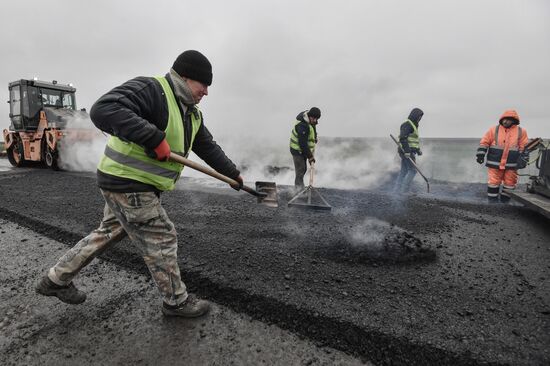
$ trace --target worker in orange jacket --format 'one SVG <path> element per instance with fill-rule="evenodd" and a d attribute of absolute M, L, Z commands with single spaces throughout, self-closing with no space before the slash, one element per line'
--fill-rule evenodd
<path fill-rule="evenodd" d="M 510 109 L 505 111 L 500 118 L 498 125 L 490 128 L 481 139 L 479 148 L 477 150 L 476 159 L 479 164 L 483 164 L 486 153 L 487 155 L 486 165 L 488 168 L 488 202 L 493 203 L 500 202 L 505 203 L 510 200 L 510 196 L 500 190 L 501 185 L 506 189 L 515 189 L 518 179 L 518 162 L 523 153 L 528 140 L 527 131 L 519 126 L 520 120 L 518 113 L 514 110 Z"/>

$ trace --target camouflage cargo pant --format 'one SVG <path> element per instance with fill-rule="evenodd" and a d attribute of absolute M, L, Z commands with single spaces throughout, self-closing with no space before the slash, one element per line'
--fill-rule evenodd
<path fill-rule="evenodd" d="M 177 258 L 177 234 L 173 224 L 162 207 L 159 197 L 154 192 L 124 193 L 118 193 L 101 190 L 106 203 L 104 210 L 104 215 L 99 227 L 82 239 L 71 249 L 63 255 L 55 266 L 50 269 L 48 276 L 55 283 L 62 285 L 69 284 L 79 271 L 96 257 L 128 235 L 131 240 L 141 251 L 145 262 L 163 298 L 164 302 L 170 305 L 178 305 L 187 299 L 187 290 L 181 279 Z"/>

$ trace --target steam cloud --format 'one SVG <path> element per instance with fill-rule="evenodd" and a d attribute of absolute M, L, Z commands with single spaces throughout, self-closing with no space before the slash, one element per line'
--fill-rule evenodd
<path fill-rule="evenodd" d="M 88 171 L 92 172 L 96 170 L 97 164 L 104 150 L 107 137 L 95 128 L 89 117 L 72 118 L 67 125 L 71 127 L 66 130 L 66 134 L 61 142 L 59 151 L 60 167 L 65 170 L 72 171 Z"/>
<path fill-rule="evenodd" d="M 392 230 L 396 231 L 395 227 L 391 228 L 389 223 L 373 218 L 366 218 L 362 224 L 354 226 L 350 231 L 349 236 L 349 243 L 354 247 L 360 247 L 367 246 L 373 249 L 381 249 L 385 236 Z"/>
<path fill-rule="evenodd" d="M 325 138 L 321 136 L 315 154 L 316 158 L 314 182 L 315 187 L 346 189 L 373 189 L 393 184 L 392 178 L 400 170 L 400 160 L 396 152 L 396 146 L 390 139 L 376 138 Z M 294 185 L 294 167 L 286 138 L 257 139 L 233 136 L 222 136 L 220 144 L 226 153 L 237 165 L 247 182 L 262 181 L 274 181 L 279 185 Z M 422 145 L 423 155 L 416 160 L 427 178 L 452 183 L 486 183 L 486 169 L 475 163 L 474 158 L 478 140 L 453 141 L 444 139 L 440 140 L 427 141 Z M 95 128 L 89 118 L 79 118 L 69 122 L 72 132 L 65 136 L 60 154 L 60 164 L 63 169 L 71 171 L 95 171 L 108 137 Z M 201 184 L 212 187 L 226 186 L 225 184 L 187 167 L 181 175 L 201 180 Z M 191 153 L 190 159 L 201 162 L 198 157 Z M 307 186 L 309 178 L 309 170 L 304 179 Z M 534 173 L 527 170 L 523 173 Z"/>

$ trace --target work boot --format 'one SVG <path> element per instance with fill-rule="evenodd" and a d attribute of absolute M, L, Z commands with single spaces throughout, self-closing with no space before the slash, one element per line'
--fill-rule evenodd
<path fill-rule="evenodd" d="M 76 288 L 72 282 L 66 286 L 62 286 L 58 285 L 51 281 L 46 274 L 37 285 L 35 289 L 37 293 L 46 296 L 55 296 L 61 301 L 65 303 L 72 304 L 78 304 L 83 303 L 86 299 L 86 294 Z"/>
<path fill-rule="evenodd" d="M 495 204 L 499 203 L 499 199 L 498 196 L 496 197 L 488 197 L 488 203 L 491 204 Z"/>
<path fill-rule="evenodd" d="M 199 317 L 207 313 L 210 309 L 210 305 L 208 301 L 199 299 L 193 294 L 188 294 L 186 301 L 176 306 L 171 306 L 165 303 L 163 304 L 162 311 L 165 316 L 178 316 L 188 318 L 192 318 Z"/>

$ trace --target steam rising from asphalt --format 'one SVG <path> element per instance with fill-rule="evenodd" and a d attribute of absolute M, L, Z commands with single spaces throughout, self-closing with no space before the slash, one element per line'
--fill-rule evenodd
<path fill-rule="evenodd" d="M 314 187 L 345 189 L 391 189 L 396 175 L 400 168 L 400 160 L 396 152 L 396 145 L 389 139 L 345 138 L 347 139 L 329 138 L 321 137 L 315 153 L 316 160 L 314 182 Z M 252 185 L 256 181 L 273 181 L 280 185 L 294 185 L 294 167 L 288 144 L 287 138 L 262 139 L 222 134 L 218 142 L 228 157 L 233 160 L 241 171 L 246 182 Z M 441 143 L 423 144 L 423 156 L 418 157 L 417 161 L 424 174 L 431 180 L 435 179 L 446 182 L 447 187 L 452 190 L 453 182 L 486 182 L 486 169 L 476 164 L 470 150 L 475 152 L 476 143 L 470 141 L 462 147 L 462 151 L 454 151 Z M 60 165 L 64 170 L 94 172 L 101 156 L 108 136 L 101 133 L 88 118 L 75 119 L 69 123 L 72 130 L 77 130 L 78 134 L 74 136 L 69 135 L 64 138 L 60 156 Z M 226 184 L 186 167 L 181 176 L 201 180 L 201 185 L 224 188 Z M 418 174 L 415 179 L 416 185 L 422 192 L 425 188 L 422 179 Z M 190 159 L 203 163 L 198 157 L 191 153 Z M 305 184 L 309 184 L 309 170 L 304 179 Z"/>
<path fill-rule="evenodd" d="M 328 139 L 324 141 L 321 136 L 315 155 L 316 160 L 313 186 L 318 187 L 348 189 L 364 189 L 376 187 L 387 180 L 389 173 L 398 169 L 395 151 L 385 146 L 383 141 L 366 141 L 362 139 Z M 219 143 L 224 149 L 229 157 L 239 166 L 246 181 L 274 181 L 278 184 L 289 185 L 294 185 L 294 165 L 289 149 L 288 139 L 267 140 L 263 139 L 244 139 L 249 142 L 244 145 L 240 139 L 226 138 Z M 307 186 L 309 182 L 309 169 L 304 178 L 304 182 Z"/>
<path fill-rule="evenodd" d="M 314 182 L 315 187 L 346 189 L 371 189 L 380 188 L 388 190 L 392 187 L 394 178 L 400 169 L 401 161 L 397 153 L 397 146 L 388 138 L 326 138 L 321 136 L 315 152 L 316 160 Z M 286 185 L 294 185 L 294 167 L 288 144 L 288 138 L 281 137 L 272 139 L 242 138 L 237 139 L 233 136 L 224 136 L 219 142 L 227 154 L 239 167 L 246 181 L 267 180 Z M 423 155 L 417 158 L 417 163 L 428 179 L 455 182 L 485 182 L 485 169 L 474 162 L 475 152 L 478 141 L 472 140 L 464 143 L 459 143 L 460 151 L 450 150 L 445 141 L 428 143 L 423 146 Z M 304 183 L 308 185 L 309 171 L 304 178 Z M 420 184 L 424 184 L 418 175 L 414 180 Z"/>
<path fill-rule="evenodd" d="M 96 134 L 92 139 L 84 141 L 70 138 L 64 140 L 63 148 L 60 154 L 60 164 L 62 169 L 70 171 L 90 172 L 94 172 L 105 148 L 105 144 L 107 139 L 105 136 Z"/>
<path fill-rule="evenodd" d="M 108 136 L 103 135 L 93 124 L 87 115 L 87 117 L 74 118 L 67 122 L 68 127 L 66 134 L 61 142 L 60 155 L 60 168 L 71 171 L 87 171 L 92 172 L 96 170 L 97 164 L 103 153 Z"/>
<path fill-rule="evenodd" d="M 391 227 L 390 223 L 373 218 L 366 218 L 363 223 L 355 226 L 349 231 L 349 236 L 348 240 L 351 245 L 356 248 L 363 247 L 369 247 L 372 249 L 381 249 L 384 239 L 391 230 L 395 231 L 396 227 Z"/>

